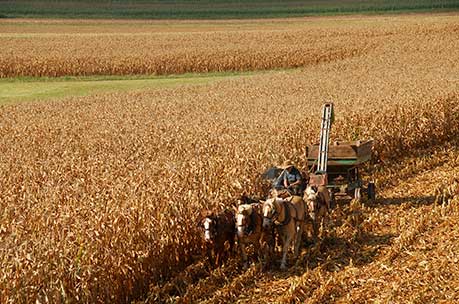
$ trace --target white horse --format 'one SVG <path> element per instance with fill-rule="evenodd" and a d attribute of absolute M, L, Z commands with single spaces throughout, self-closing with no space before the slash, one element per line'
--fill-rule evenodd
<path fill-rule="evenodd" d="M 261 247 L 261 243 L 263 232 L 262 223 L 261 204 L 242 204 L 235 208 L 236 214 L 235 213 L 236 221 L 236 233 L 239 247 L 241 251 L 242 258 L 244 265 L 244 267 L 248 267 L 248 259 L 246 250 L 246 246 L 251 244 L 253 245 L 258 258 L 262 256 Z"/>
<path fill-rule="evenodd" d="M 324 186 L 315 187 L 313 186 L 309 186 L 305 189 L 303 199 L 306 204 L 309 215 L 312 220 L 313 226 L 313 234 L 314 242 L 317 242 L 320 227 L 323 228 L 324 222 L 330 210 L 330 194 L 328 189 Z"/>
<path fill-rule="evenodd" d="M 296 196 L 288 199 L 276 198 L 270 198 L 265 201 L 263 205 L 263 228 L 268 229 L 273 225 L 275 226 L 282 241 L 283 248 L 282 249 L 283 254 L 281 264 L 281 269 L 286 269 L 287 252 L 291 244 L 294 243 L 294 253 L 295 259 L 298 257 L 301 243 L 301 238 L 303 231 L 303 225 L 305 214 L 305 206 L 301 197 Z"/>

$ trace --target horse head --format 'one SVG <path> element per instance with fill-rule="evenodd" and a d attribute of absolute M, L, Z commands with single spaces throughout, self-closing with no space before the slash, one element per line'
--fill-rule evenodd
<path fill-rule="evenodd" d="M 319 202 L 318 193 L 314 186 L 309 186 L 305 189 L 303 199 L 306 204 L 307 209 L 310 216 L 313 220 L 315 219 L 319 206 Z"/>
<path fill-rule="evenodd" d="M 278 216 L 278 209 L 277 198 L 269 198 L 264 202 L 263 207 L 263 227 L 264 229 L 268 229 L 270 228 L 272 224 Z"/>
<path fill-rule="evenodd" d="M 239 205 L 236 211 L 236 220 L 237 234 L 239 238 L 243 237 L 248 233 L 251 222 L 250 223 L 250 218 L 253 212 L 253 207 L 249 204 L 243 204 Z"/>
<path fill-rule="evenodd" d="M 272 188 L 269 192 L 269 197 L 272 198 L 277 198 L 278 196 L 278 190 L 273 188 L 273 190 Z"/>
<path fill-rule="evenodd" d="M 201 227 L 204 228 L 204 241 L 209 243 L 213 242 L 216 236 L 217 232 L 217 218 L 214 213 L 207 211 L 203 216 L 202 220 L 199 222 Z"/>

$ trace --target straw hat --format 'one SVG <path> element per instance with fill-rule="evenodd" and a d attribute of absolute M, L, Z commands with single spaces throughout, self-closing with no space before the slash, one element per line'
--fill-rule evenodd
<path fill-rule="evenodd" d="M 284 170 L 288 168 L 293 167 L 292 161 L 290 160 L 285 160 L 281 166 L 278 168 L 284 169 Z"/>

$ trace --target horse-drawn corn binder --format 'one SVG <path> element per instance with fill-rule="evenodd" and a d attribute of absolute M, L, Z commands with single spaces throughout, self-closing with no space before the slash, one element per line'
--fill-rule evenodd
<path fill-rule="evenodd" d="M 375 183 L 369 182 L 365 188 L 359 173 L 361 166 L 371 160 L 373 140 L 342 141 L 335 141 L 330 144 L 330 132 L 334 117 L 333 108 L 333 103 L 326 103 L 323 107 L 322 119 L 320 137 L 320 143 L 306 146 L 306 158 L 308 166 L 312 172 L 309 177 L 309 184 L 319 186 L 326 186 L 330 191 L 332 198 L 336 195 L 348 195 L 356 199 L 360 199 L 362 190 L 366 193 L 369 200 L 375 201 Z"/>

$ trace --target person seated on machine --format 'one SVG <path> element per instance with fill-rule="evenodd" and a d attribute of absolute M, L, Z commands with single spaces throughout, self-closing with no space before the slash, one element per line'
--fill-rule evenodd
<path fill-rule="evenodd" d="M 283 192 L 290 195 L 302 196 L 302 192 L 304 191 L 304 180 L 300 172 L 291 162 L 287 160 L 279 168 L 284 169 L 279 176 L 274 182 L 273 187 L 279 195 Z"/>

